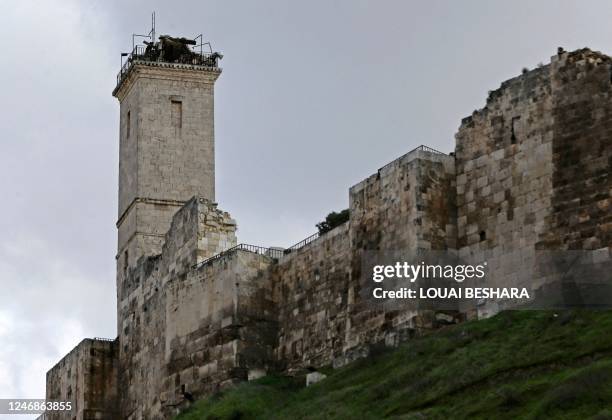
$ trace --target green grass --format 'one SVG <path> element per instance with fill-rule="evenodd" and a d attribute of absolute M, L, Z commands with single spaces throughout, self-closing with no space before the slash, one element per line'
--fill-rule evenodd
<path fill-rule="evenodd" d="M 505 419 L 551 419 L 612 419 L 612 311 L 570 311 L 557 313 L 540 311 L 511 311 L 502 313 L 492 318 L 444 328 L 423 337 L 412 340 L 399 347 L 356 362 L 342 369 L 331 371 L 325 380 L 308 388 L 302 386 L 303 382 L 293 378 L 270 376 L 248 383 L 196 403 L 177 418 L 181 420 L 312 419 Z"/>

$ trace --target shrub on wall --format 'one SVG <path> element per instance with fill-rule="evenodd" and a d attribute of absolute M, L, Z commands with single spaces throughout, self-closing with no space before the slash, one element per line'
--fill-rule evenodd
<path fill-rule="evenodd" d="M 324 221 L 316 224 L 320 235 L 321 235 L 348 221 L 350 216 L 350 212 L 348 208 L 339 212 L 332 212 L 327 215 Z"/>

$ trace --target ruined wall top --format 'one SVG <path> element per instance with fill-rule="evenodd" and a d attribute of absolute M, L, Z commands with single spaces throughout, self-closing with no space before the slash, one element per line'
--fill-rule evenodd
<path fill-rule="evenodd" d="M 602 64 L 607 64 L 612 65 L 612 57 L 598 51 L 594 51 L 588 48 L 584 48 L 569 52 L 559 47 L 556 54 L 551 57 L 551 62 L 547 64 L 540 63 L 536 68 L 531 70 L 524 68 L 522 74 L 502 82 L 499 88 L 489 91 L 485 106 L 483 108 L 475 110 L 471 115 L 462 119 L 461 126 L 469 125 L 476 116 L 483 114 L 487 114 L 493 104 L 497 103 L 503 96 L 518 90 L 528 91 L 534 85 L 542 82 L 543 77 L 547 79 L 550 84 L 550 72 L 561 66 L 569 65 L 586 66 L 592 66 Z"/>

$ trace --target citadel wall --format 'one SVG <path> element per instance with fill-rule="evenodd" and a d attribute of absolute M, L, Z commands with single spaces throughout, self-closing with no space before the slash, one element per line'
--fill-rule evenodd
<path fill-rule="evenodd" d="M 456 216 L 455 191 L 455 158 L 425 147 L 420 147 L 389 163 L 376 173 L 350 188 L 349 197 L 351 220 L 351 230 L 353 234 L 353 247 L 364 250 L 427 249 L 445 250 L 454 249 L 456 232 L 455 223 Z"/>
<path fill-rule="evenodd" d="M 351 283 L 351 249 L 349 223 L 344 223 L 311 243 L 285 256 L 274 266 L 270 274 L 274 288 L 274 301 L 278 309 L 278 341 L 274 357 L 282 364 L 281 368 L 289 371 L 326 365 L 342 354 L 346 338 L 350 333 L 349 307 L 354 299 Z"/>
<path fill-rule="evenodd" d="M 167 295 L 173 288 L 173 282 L 185 283 L 194 265 L 236 244 L 236 224 L 227 213 L 218 210 L 215 204 L 203 198 L 194 197 L 173 216 L 171 227 L 166 235 L 161 255 L 151 257 L 141 257 L 134 268 L 128 271 L 120 296 L 125 296 L 118 303 L 120 378 L 122 385 L 120 403 L 120 411 L 128 417 L 141 418 L 144 409 L 161 410 L 162 403 L 174 404 L 165 389 L 180 387 L 183 383 L 174 385 L 167 382 L 166 366 L 171 360 L 168 339 L 173 338 L 172 332 L 176 330 L 176 323 L 181 321 L 182 308 L 176 308 L 169 313 L 167 308 L 172 302 L 172 295 Z M 157 369 L 150 368 L 157 365 Z"/>
<path fill-rule="evenodd" d="M 456 136 L 456 152 L 450 156 L 422 147 L 395 160 L 349 190 L 350 220 L 302 247 L 281 253 L 252 248 L 237 248 L 221 253 L 236 244 L 236 223 L 210 201 L 198 196 L 188 202 L 174 214 L 156 255 L 136 257 L 118 287 L 118 409 L 123 419 L 167 418 L 195 399 L 237 382 L 255 378 L 272 371 L 293 373 L 328 365 L 341 366 L 368 353 L 378 345 L 390 346 L 445 323 L 492 314 L 511 303 L 479 302 L 478 315 L 471 305 L 450 310 L 418 309 L 387 309 L 373 306 L 362 298 L 363 259 L 369 253 L 408 249 L 447 251 L 468 259 L 489 262 L 488 282 L 504 286 L 523 285 L 535 291 L 559 276 L 560 268 L 537 252 L 544 250 L 596 249 L 600 261 L 612 261 L 612 213 L 609 206 L 612 194 L 612 117 L 610 101 L 612 63 L 609 57 L 586 50 L 553 56 L 553 62 L 503 83 L 500 89 L 490 93 L 486 107 L 463 120 Z M 67 356 L 66 362 L 50 371 L 48 388 L 53 396 L 80 380 L 74 377 L 75 368 L 89 363 L 85 357 Z M 150 217 L 145 223 L 162 226 L 167 215 L 160 215 L 160 221 Z M 79 386 L 77 400 L 88 400 L 87 388 Z M 602 279 L 609 281 L 609 271 Z"/>
<path fill-rule="evenodd" d="M 612 131 L 612 57 L 585 49 L 574 53 L 565 53 L 557 58 L 551 65 L 554 70 L 551 82 L 553 91 L 553 115 L 555 126 L 553 131 L 552 154 L 554 169 L 552 176 L 552 214 L 550 218 L 550 235 L 543 235 L 540 246 L 590 250 L 600 249 L 612 246 L 612 212 L 611 208 L 612 182 L 612 149 L 611 145 Z"/>
<path fill-rule="evenodd" d="M 611 178 L 610 115 L 611 70 L 609 57 L 589 50 L 580 50 L 572 53 L 560 52 L 551 63 L 504 82 L 498 90 L 490 92 L 486 106 L 463 120 L 456 137 L 458 232 L 459 256 L 476 261 L 488 261 L 489 267 L 488 283 L 503 286 L 526 287 L 535 292 L 563 276 L 564 268 L 547 251 L 594 249 L 603 248 L 605 255 L 611 243 L 609 231 L 609 193 L 612 182 Z M 516 306 L 516 302 L 488 302 L 479 309 L 481 317 L 493 314 L 506 307 Z"/>
<path fill-rule="evenodd" d="M 436 322 L 435 313 L 430 311 L 400 310 L 391 311 L 374 308 L 360 296 L 363 252 L 405 249 L 426 249 L 447 250 L 455 247 L 455 229 L 454 158 L 426 148 L 419 148 L 395 160 L 350 189 L 350 220 L 311 243 L 281 258 L 272 271 L 276 304 L 279 309 L 278 346 L 276 356 L 286 370 L 290 371 L 332 364 L 340 366 L 367 353 L 370 345 L 381 343 L 391 345 L 435 326 Z"/>
<path fill-rule="evenodd" d="M 259 376 L 273 369 L 272 349 L 276 336 L 276 319 L 271 302 L 271 285 L 264 274 L 273 260 L 269 257 L 246 251 L 237 251 L 193 269 L 195 259 L 172 279 L 160 285 L 158 290 L 140 306 L 134 304 L 133 309 L 141 314 L 140 323 L 137 317 L 125 337 L 131 345 L 122 356 L 122 382 L 130 385 L 121 388 L 120 393 L 122 404 L 121 412 L 126 413 L 126 418 L 160 418 L 172 416 L 192 398 L 199 398 L 240 381 Z"/>
<path fill-rule="evenodd" d="M 376 260 L 383 255 L 405 250 L 454 252 L 456 236 L 455 158 L 425 147 L 419 147 L 383 167 L 375 174 L 352 187 L 349 192 L 350 213 L 352 284 L 355 302 L 351 310 L 351 333 L 347 340 L 346 356 L 334 362 L 336 366 L 352 360 L 352 349 L 366 348 L 377 343 L 396 345 L 400 341 L 438 326 L 441 318 L 454 323 L 463 317 L 455 308 L 449 311 L 441 311 L 408 307 L 382 308 L 373 309 L 370 297 L 362 290 L 364 283 L 371 284 L 370 272 L 361 272 L 365 267 L 364 263 L 374 255 Z"/>
<path fill-rule="evenodd" d="M 117 342 L 97 339 L 85 339 L 53 367 L 47 374 L 46 399 L 50 401 L 71 401 L 72 409 L 68 411 L 48 413 L 44 418 L 50 420 L 72 419 L 76 418 L 86 420 L 117 418 L 118 362 Z"/>
<path fill-rule="evenodd" d="M 174 412 L 188 404 L 188 398 L 198 398 L 231 384 L 276 371 L 292 372 L 332 364 L 339 366 L 367 354 L 370 345 L 382 342 L 393 345 L 423 330 L 434 328 L 437 323 L 434 312 L 372 310 L 359 296 L 359 268 L 355 269 L 362 250 L 412 246 L 448 248 L 454 244 L 454 227 L 447 217 L 454 212 L 454 157 L 423 150 L 415 150 L 381 169 L 378 173 L 351 189 L 351 220 L 309 244 L 275 259 L 247 249 L 227 252 L 211 260 L 207 259 L 234 244 L 233 224 L 208 201 L 200 199 L 191 200 L 175 215 L 160 256 L 141 258 L 128 275 L 119 314 L 123 326 L 119 336 L 121 368 L 121 411 L 128 418 L 154 418 Z M 211 248 L 211 242 L 228 235 L 233 239 L 218 242 Z"/>
<path fill-rule="evenodd" d="M 490 92 L 486 107 L 463 120 L 456 136 L 458 225 L 457 238 L 460 257 L 474 261 L 487 261 L 489 270 L 488 282 L 499 286 L 532 287 L 526 283 L 532 273 L 535 260 L 535 245 L 546 228 L 546 220 L 549 216 L 553 165 L 552 158 L 552 132 L 555 122 L 552 116 L 552 102 L 550 80 L 550 66 L 543 66 L 503 83 L 500 89 Z M 481 317 L 500 311 L 497 302 L 479 307 Z"/>

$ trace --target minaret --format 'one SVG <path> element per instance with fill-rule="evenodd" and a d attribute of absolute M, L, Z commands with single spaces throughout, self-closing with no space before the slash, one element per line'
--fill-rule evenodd
<path fill-rule="evenodd" d="M 117 272 L 118 297 L 121 301 L 124 289 L 124 279 L 130 267 L 142 256 L 151 256 L 161 253 L 164 235 L 168 231 L 173 215 L 187 200 L 196 195 L 215 201 L 214 131 L 214 84 L 221 72 L 217 62 L 221 54 L 194 52 L 191 46 L 195 41 L 160 35 L 159 42 L 135 47 L 120 70 L 113 94 L 120 102 L 120 138 Z"/>

